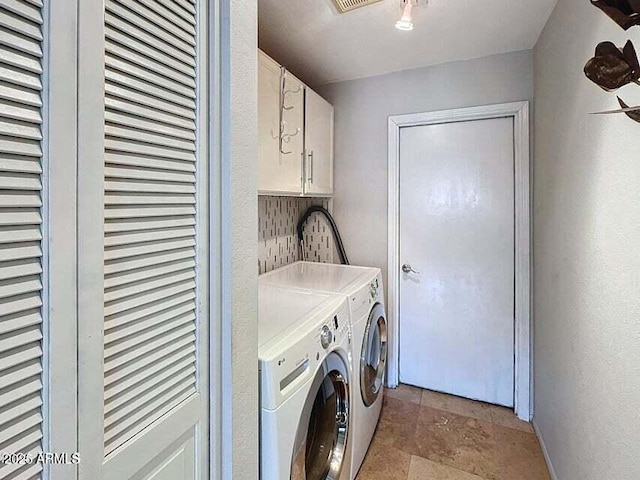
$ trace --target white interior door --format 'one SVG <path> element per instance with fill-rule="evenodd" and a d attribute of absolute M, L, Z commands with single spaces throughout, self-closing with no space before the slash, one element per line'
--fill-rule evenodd
<path fill-rule="evenodd" d="M 198 61 L 202 59 L 198 20 L 207 16 L 197 11 L 202 3 L 165 6 L 165 2 L 154 0 L 144 2 L 106 0 L 105 213 L 104 416 L 104 456 L 103 479 L 146 478 L 173 480 L 191 480 L 207 478 L 205 464 L 197 464 L 207 449 L 207 319 L 206 296 L 207 220 L 207 155 L 203 138 L 205 130 L 201 87 L 204 71 Z"/>
<path fill-rule="evenodd" d="M 79 194 L 80 253 L 79 414 L 80 480 L 198 480 L 209 478 L 208 458 L 209 298 L 208 272 L 209 242 L 209 178 L 207 44 L 207 1 L 107 0 L 103 3 L 87 2 L 80 7 L 80 115 Z"/>
<path fill-rule="evenodd" d="M 492 119 L 401 128 L 400 136 L 400 265 L 404 267 L 400 275 L 399 309 L 400 319 L 400 381 L 412 385 L 507 406 L 514 405 L 514 130 L 512 118 Z"/>

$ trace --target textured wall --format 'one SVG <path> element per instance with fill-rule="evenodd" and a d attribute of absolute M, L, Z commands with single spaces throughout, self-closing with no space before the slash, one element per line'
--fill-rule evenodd
<path fill-rule="evenodd" d="M 221 174 L 224 188 L 221 207 L 223 247 L 221 268 L 223 272 L 222 315 L 222 354 L 224 363 L 219 373 L 222 377 L 223 387 L 221 394 L 223 403 L 222 422 L 222 478 L 237 480 L 256 480 L 258 476 L 259 442 L 258 342 L 257 305 L 257 277 L 256 273 L 257 251 L 255 226 L 257 219 L 257 0 L 229 0 L 220 2 L 221 8 L 223 67 L 222 103 L 223 113 L 222 137 L 223 163 Z"/>
<path fill-rule="evenodd" d="M 620 46 L 631 38 L 640 52 L 640 27 L 625 32 L 586 0 L 560 0 L 536 48 L 535 57 L 535 163 L 534 208 L 535 420 L 559 480 L 638 480 L 640 476 L 640 126 L 623 115 L 593 116 L 588 113 L 617 108 L 615 94 L 606 93 L 584 77 L 582 70 L 599 42 L 609 40 Z M 631 105 L 640 105 L 640 87 L 631 85 L 618 92 Z"/>
<path fill-rule="evenodd" d="M 334 211 L 351 264 L 380 267 L 384 272 L 386 286 L 387 252 L 387 160 L 388 116 L 393 115 L 528 100 L 533 98 L 533 66 L 532 53 L 528 51 L 494 56 L 481 59 L 411 70 L 370 78 L 326 85 L 318 90 L 335 106 L 335 182 Z"/>
<path fill-rule="evenodd" d="M 316 205 L 329 209 L 330 199 L 260 196 L 258 204 L 258 267 L 261 274 L 292 263 L 302 259 L 297 237 L 296 227 L 299 220 L 309 206 Z M 327 263 L 332 263 L 334 256 L 333 239 L 331 231 L 324 217 L 319 214 L 314 214 L 307 221 L 305 228 L 304 244 L 305 250 L 304 260 Z"/>

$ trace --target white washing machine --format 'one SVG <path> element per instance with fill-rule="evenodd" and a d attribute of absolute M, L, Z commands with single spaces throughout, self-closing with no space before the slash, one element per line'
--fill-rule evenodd
<path fill-rule="evenodd" d="M 278 285 L 293 288 L 301 288 L 316 292 L 340 293 L 348 298 L 351 326 L 353 337 L 352 347 L 353 359 L 352 366 L 353 382 L 356 387 L 352 391 L 352 461 L 350 477 L 354 479 L 358 473 L 370 444 L 377 425 L 382 407 L 383 387 L 387 356 L 387 325 L 384 304 L 383 284 L 380 269 L 373 268 L 303 262 L 298 262 L 260 276 L 259 285 Z"/>
<path fill-rule="evenodd" d="M 291 289 L 268 285 L 259 285 L 259 351 L 261 386 L 261 441 L 260 450 L 261 480 L 349 480 L 351 464 L 351 414 L 350 327 L 348 306 L 343 295 Z"/>

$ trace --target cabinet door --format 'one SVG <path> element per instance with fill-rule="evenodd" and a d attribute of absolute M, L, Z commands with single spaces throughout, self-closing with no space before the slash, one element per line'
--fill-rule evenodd
<path fill-rule="evenodd" d="M 333 142 L 334 120 L 334 110 L 332 106 L 316 93 L 308 88 L 306 92 L 305 125 L 306 173 L 305 194 L 312 195 L 333 195 Z"/>
<path fill-rule="evenodd" d="M 300 195 L 303 193 L 303 181 L 304 175 L 303 170 L 304 136 L 303 132 L 304 126 L 304 84 L 289 72 L 285 71 L 282 103 L 283 115 L 282 138 L 282 147 L 280 157 L 280 165 L 282 173 L 280 181 L 281 185 L 280 191 L 284 193 L 292 193 Z"/>
<path fill-rule="evenodd" d="M 276 62 L 260 51 L 259 55 L 258 86 L 258 102 L 259 162 L 259 192 L 269 192 L 278 190 L 281 175 L 280 148 L 279 138 L 280 128 L 281 67 Z"/>

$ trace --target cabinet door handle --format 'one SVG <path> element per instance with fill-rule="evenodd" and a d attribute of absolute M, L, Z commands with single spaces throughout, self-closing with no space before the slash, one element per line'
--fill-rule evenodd
<path fill-rule="evenodd" d="M 309 159 L 309 177 L 308 179 L 310 183 L 313 183 L 314 179 L 314 152 L 310 151 L 308 155 Z"/>
<path fill-rule="evenodd" d="M 305 154 L 304 150 L 301 154 L 301 190 L 304 195 L 305 192 Z"/>

